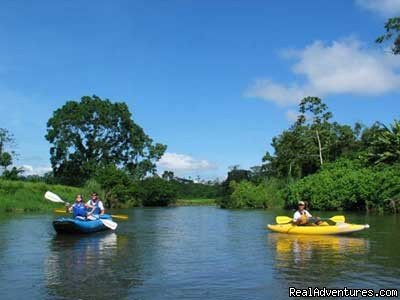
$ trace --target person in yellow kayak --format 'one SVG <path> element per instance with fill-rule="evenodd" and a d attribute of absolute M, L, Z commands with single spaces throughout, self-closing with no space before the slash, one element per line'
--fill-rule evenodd
<path fill-rule="evenodd" d="M 82 195 L 78 194 L 77 196 L 76 194 L 75 202 L 71 207 L 69 203 L 66 204 L 66 211 L 70 213 L 72 212 L 73 214 L 73 218 L 78 219 L 85 220 L 87 216 L 87 205 L 83 202 L 83 198 Z"/>
<path fill-rule="evenodd" d="M 321 223 L 320 218 L 316 218 L 311 215 L 305 208 L 305 202 L 303 201 L 299 201 L 298 204 L 298 209 L 294 214 L 293 219 L 293 223 L 297 225 L 301 225 L 314 224 L 318 225 Z"/>

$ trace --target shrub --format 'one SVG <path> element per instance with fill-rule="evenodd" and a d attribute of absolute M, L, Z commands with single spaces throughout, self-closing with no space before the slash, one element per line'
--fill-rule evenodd
<path fill-rule="evenodd" d="M 139 204 L 137 197 L 137 185 L 125 171 L 120 169 L 113 165 L 110 165 L 99 170 L 96 175 L 96 181 L 98 181 L 101 187 L 104 191 L 104 197 L 109 207 L 117 207 L 138 206 Z"/>
<path fill-rule="evenodd" d="M 219 200 L 219 205 L 223 208 L 259 208 L 282 207 L 284 202 L 282 190 L 283 186 L 282 182 L 277 179 L 270 179 L 258 184 L 245 180 L 240 182 L 232 181 L 230 183 L 230 188 L 233 192 L 228 196 L 226 196 Z"/>
<path fill-rule="evenodd" d="M 398 199 L 400 195 L 400 170 L 399 166 L 395 166 L 383 169 L 362 167 L 358 162 L 348 161 L 339 161 L 325 166 L 317 173 L 304 178 L 289 186 L 287 190 L 286 199 L 286 206 L 294 207 L 299 200 L 307 201 L 312 209 L 319 210 L 364 210 L 373 209 L 384 210 L 389 199 Z"/>
<path fill-rule="evenodd" d="M 143 206 L 166 206 L 175 202 L 177 198 L 177 190 L 175 186 L 170 182 L 158 177 L 152 177 L 142 180 L 138 186 L 138 195 L 141 202 Z"/>

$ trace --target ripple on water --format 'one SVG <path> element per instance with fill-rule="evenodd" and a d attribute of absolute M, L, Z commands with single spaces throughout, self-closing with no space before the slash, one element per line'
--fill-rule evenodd
<path fill-rule="evenodd" d="M 340 236 L 302 236 L 275 234 L 265 230 L 265 224 L 274 222 L 274 212 L 259 210 L 223 210 L 213 207 L 178 207 L 174 208 L 136 209 L 126 211 L 131 216 L 127 222 L 119 222 L 117 233 L 107 232 L 93 235 L 65 237 L 57 236 L 51 226 L 52 216 L 25 216 L 0 220 L 0 299 L 32 298 L 49 299 L 196 299 L 287 299 L 289 286 L 366 287 L 399 287 L 400 267 L 398 234 L 392 225 L 394 221 L 385 224 L 386 218 L 368 217 L 372 230 L 352 237 Z"/>

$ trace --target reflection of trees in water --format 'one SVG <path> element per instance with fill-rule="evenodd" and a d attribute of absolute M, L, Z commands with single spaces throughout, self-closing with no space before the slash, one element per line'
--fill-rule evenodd
<path fill-rule="evenodd" d="M 306 284 L 306 286 L 323 286 L 327 285 L 336 279 L 338 275 L 351 269 L 352 272 L 362 271 L 363 265 L 357 263 L 357 258 L 361 257 L 368 253 L 369 249 L 369 244 L 367 239 L 338 236 L 286 235 L 285 234 L 268 234 L 268 242 L 272 247 L 276 249 L 275 268 L 279 274 L 286 278 L 289 284 L 297 286 Z"/>
<path fill-rule="evenodd" d="M 101 233 L 87 236 L 79 236 L 57 235 L 51 242 L 50 249 L 50 253 L 45 266 L 45 270 L 49 295 L 64 298 L 91 299 L 101 299 L 114 297 L 123 298 L 127 296 L 129 288 L 140 285 L 139 273 L 140 265 L 134 251 L 127 251 L 130 247 L 128 238 L 114 233 Z"/>

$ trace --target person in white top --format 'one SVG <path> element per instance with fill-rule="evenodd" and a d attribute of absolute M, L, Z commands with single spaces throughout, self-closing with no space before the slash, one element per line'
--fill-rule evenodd
<path fill-rule="evenodd" d="M 297 225 L 305 225 L 308 223 L 314 223 L 318 225 L 320 222 L 320 220 L 321 219 L 312 217 L 312 216 L 305 208 L 305 202 L 301 201 L 299 201 L 298 204 L 298 209 L 294 214 L 293 219 L 293 223 Z"/>
<path fill-rule="evenodd" d="M 105 211 L 104 206 L 102 202 L 98 197 L 97 193 L 95 192 L 94 191 L 91 195 L 91 199 L 86 203 L 89 209 L 88 215 L 103 215 Z"/>

